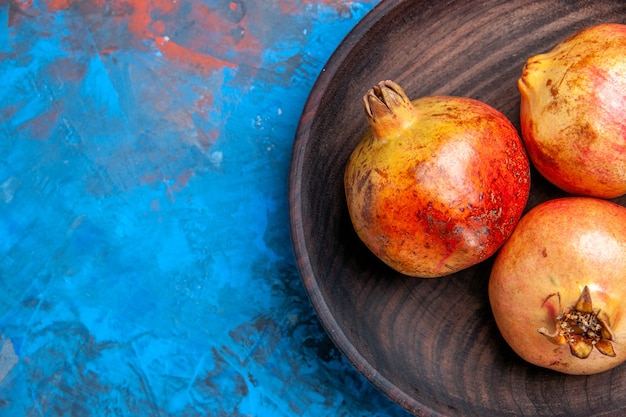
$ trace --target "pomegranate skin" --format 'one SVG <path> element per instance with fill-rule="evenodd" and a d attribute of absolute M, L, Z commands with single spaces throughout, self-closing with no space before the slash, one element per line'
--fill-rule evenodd
<path fill-rule="evenodd" d="M 613 198 L 626 193 L 626 100 L 626 25 L 616 24 L 602 24 L 585 29 L 560 43 L 552 51 L 529 58 L 517 83 L 521 94 L 520 115 L 522 137 L 530 159 L 543 176 L 558 187 L 571 194 L 604 198 Z"/>
<path fill-rule="evenodd" d="M 489 299 L 497 326 L 506 342 L 523 359 L 533 364 L 567 374 L 592 374 L 602 372 L 617 366 L 626 359 L 626 327 L 623 322 L 624 300 L 626 296 L 626 208 L 606 200 L 587 197 L 567 197 L 546 202 L 531 209 L 519 222 L 515 230 L 496 256 L 489 281 Z M 557 318 L 564 308 L 574 306 L 586 285 L 589 289 L 593 310 L 605 315 L 613 335 L 614 357 L 604 355 L 594 347 L 588 357 L 581 359 L 573 355 L 568 344 L 557 344 L 539 330 L 549 333 L 555 331 Z"/>
<path fill-rule="evenodd" d="M 529 163 L 519 135 L 508 119 L 498 111 L 481 102 L 467 98 L 438 96 L 421 98 L 411 102 L 396 83 L 382 82 L 365 96 L 366 115 L 371 128 L 354 150 L 347 164 L 344 179 L 347 203 L 353 226 L 361 239 L 372 252 L 392 268 L 406 275 L 424 278 L 441 277 L 472 266 L 492 255 L 510 235 L 525 208 L 530 186 Z"/>

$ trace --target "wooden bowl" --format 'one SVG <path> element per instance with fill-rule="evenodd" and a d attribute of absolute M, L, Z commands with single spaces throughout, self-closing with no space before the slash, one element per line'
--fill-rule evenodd
<path fill-rule="evenodd" d="M 410 98 L 438 94 L 464 96 L 482 100 L 503 112 L 519 128 L 519 95 L 516 83 L 527 57 L 549 50 L 557 43 L 582 28 L 604 22 L 626 22 L 626 4 L 623 0 L 473 1 L 383 1 L 356 26 L 332 56 L 316 82 L 302 114 L 293 150 L 290 178 L 290 216 L 293 244 L 302 279 L 313 305 L 332 340 L 359 371 L 400 406 L 419 416 L 626 416 L 626 366 L 593 376 L 569 376 L 530 365 L 513 353 L 500 336 L 491 313 L 486 289 L 492 260 L 456 274 L 440 279 L 416 279 L 397 274 L 376 259 L 358 239 L 348 216 L 343 187 L 343 173 L 348 156 L 367 128 L 361 99 L 367 90 L 383 79 L 391 79 L 403 86 Z M 545 200 L 565 195 L 534 171 L 528 209 Z M 624 199 L 614 200 L 625 205 Z"/>

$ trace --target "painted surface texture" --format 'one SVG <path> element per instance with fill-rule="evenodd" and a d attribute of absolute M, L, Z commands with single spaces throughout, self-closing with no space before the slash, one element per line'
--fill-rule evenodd
<path fill-rule="evenodd" d="M 299 116 L 317 75 L 340 41 L 379 0 L 348 1 L 332 0 L 0 0 L 0 331 L 0 416 L 405 416 L 404 412 L 381 395 L 346 362 L 322 331 L 298 277 L 289 239 L 287 184 L 290 153 Z"/>

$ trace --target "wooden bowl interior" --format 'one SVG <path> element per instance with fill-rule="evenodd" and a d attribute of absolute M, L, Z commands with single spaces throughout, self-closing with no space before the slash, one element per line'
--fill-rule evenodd
<path fill-rule="evenodd" d="M 491 314 L 486 290 L 492 260 L 451 276 L 432 280 L 409 278 L 393 272 L 370 253 L 355 235 L 348 215 L 343 190 L 343 172 L 348 157 L 367 127 L 361 100 L 368 88 L 387 78 L 399 83 L 411 98 L 439 94 L 465 96 L 484 101 L 504 113 L 519 130 L 519 95 L 516 83 L 527 57 L 550 50 L 556 43 L 584 27 L 603 22 L 626 22 L 626 6 L 623 0 L 605 1 L 383 1 L 357 25 L 331 58 L 314 87 L 302 115 L 294 147 L 290 177 L 290 210 L 293 244 L 304 285 L 326 331 L 355 367 L 391 398 L 417 416 L 555 416 L 626 415 L 626 365 L 596 376 L 568 376 L 531 366 L 516 356 L 501 338 Z M 566 195 L 534 172 L 528 209 L 545 200 Z M 625 205 L 626 198 L 614 200 Z"/>

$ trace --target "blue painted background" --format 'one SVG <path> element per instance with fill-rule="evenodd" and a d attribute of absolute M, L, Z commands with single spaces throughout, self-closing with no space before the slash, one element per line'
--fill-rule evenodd
<path fill-rule="evenodd" d="M 406 416 L 405 412 L 384 398 L 346 362 L 322 331 L 298 277 L 289 239 L 287 179 L 291 149 L 300 113 L 316 77 L 340 40 L 379 0 L 350 1 L 330 0 L 91 0 L 0 0 L 0 416 Z"/>

